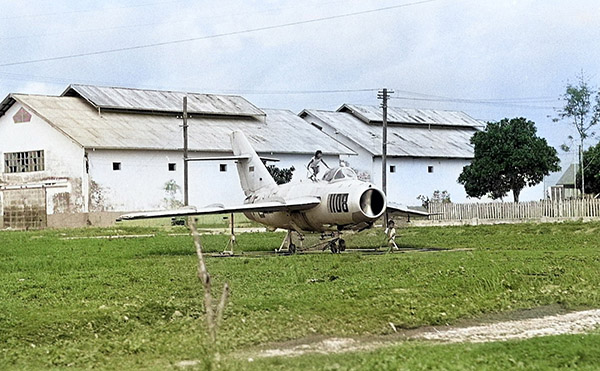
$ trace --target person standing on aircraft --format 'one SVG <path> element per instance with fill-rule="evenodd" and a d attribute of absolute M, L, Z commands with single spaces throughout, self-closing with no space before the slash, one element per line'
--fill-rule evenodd
<path fill-rule="evenodd" d="M 323 155 L 321 150 L 317 150 L 315 154 L 311 159 L 307 166 L 307 167 L 309 171 L 309 179 L 316 181 L 317 179 L 317 175 L 319 172 L 319 166 L 322 162 L 329 170 L 331 168 L 325 163 L 323 159 Z"/>

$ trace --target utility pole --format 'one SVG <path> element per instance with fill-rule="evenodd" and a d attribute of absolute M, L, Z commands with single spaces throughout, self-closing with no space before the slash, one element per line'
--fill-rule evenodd
<path fill-rule="evenodd" d="M 188 175 L 188 124 L 187 101 L 187 96 L 183 96 L 183 113 L 182 117 L 183 121 L 183 138 L 184 142 L 183 147 L 183 162 L 184 170 L 183 168 L 184 178 L 183 192 L 184 200 L 184 206 L 189 206 L 189 197 L 188 190 L 189 192 Z"/>
<path fill-rule="evenodd" d="M 393 91 L 384 88 L 378 92 L 377 98 L 382 100 L 381 106 L 383 110 L 383 128 L 382 151 L 382 189 L 387 199 L 387 103 L 389 96 Z M 384 222 L 385 228 L 387 228 L 388 220 L 388 215 L 387 210 L 384 214 Z"/>
<path fill-rule="evenodd" d="M 585 182 L 584 173 L 585 169 L 583 161 L 583 137 L 581 140 L 581 144 L 579 147 L 579 159 L 581 175 L 581 187 L 582 199 L 585 199 Z"/>

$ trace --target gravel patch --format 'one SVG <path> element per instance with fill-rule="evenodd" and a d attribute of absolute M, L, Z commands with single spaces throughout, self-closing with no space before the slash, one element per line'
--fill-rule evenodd
<path fill-rule="evenodd" d="M 396 345 L 408 340 L 423 340 L 444 343 L 452 343 L 471 342 L 476 343 L 528 339 L 534 337 L 586 333 L 600 328 L 600 309 L 596 309 L 524 319 L 504 321 L 463 327 L 451 326 L 439 328 L 431 327 L 420 330 L 411 330 L 392 338 L 388 336 L 368 339 L 342 338 L 310 339 L 299 343 L 283 345 L 262 350 L 252 355 L 257 358 L 266 357 L 292 357 L 310 353 L 327 354 L 362 351 L 369 351 L 388 346 Z"/>

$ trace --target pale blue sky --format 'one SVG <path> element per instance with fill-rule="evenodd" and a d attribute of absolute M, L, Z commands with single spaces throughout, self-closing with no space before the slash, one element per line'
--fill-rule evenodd
<path fill-rule="evenodd" d="M 392 106 L 461 110 L 478 119 L 497 121 L 505 117 L 524 116 L 536 122 L 540 134 L 558 147 L 571 132 L 568 125 L 551 122 L 565 85 L 584 69 L 594 87 L 600 85 L 600 2 L 592 0 L 507 0 L 489 1 L 473 0 L 401 1 L 395 0 L 219 1 L 167 0 L 109 1 L 33 0 L 25 1 L 0 0 L 0 94 L 2 98 L 11 92 L 60 94 L 69 83 L 77 83 L 218 93 L 240 94 L 262 108 L 286 108 L 298 112 L 304 108 L 335 109 L 343 103 L 377 104 L 375 88 L 387 87 L 396 90 Z M 91 53 L 168 42 L 162 46 L 31 63 L 36 60 Z M 297 22 L 301 24 L 250 32 L 242 32 Z M 355 16 L 335 17 L 350 13 L 363 13 Z M 315 22 L 301 23 L 322 18 L 332 19 Z M 168 43 L 186 39 L 196 41 Z"/>

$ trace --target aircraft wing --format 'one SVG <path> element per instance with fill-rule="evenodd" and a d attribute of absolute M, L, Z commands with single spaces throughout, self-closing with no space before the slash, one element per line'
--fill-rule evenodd
<path fill-rule="evenodd" d="M 402 204 L 392 202 L 388 202 L 387 204 L 387 208 L 388 212 L 393 213 L 398 213 L 405 214 L 409 216 L 423 216 L 427 217 L 431 215 L 431 214 L 425 211 L 423 211 L 412 209 Z"/>
<path fill-rule="evenodd" d="M 198 215 L 219 214 L 223 214 L 241 212 L 264 212 L 287 211 L 298 211 L 310 209 L 322 203 L 319 197 L 302 197 L 296 199 L 276 201 L 267 201 L 233 206 L 213 205 L 200 208 L 189 207 L 178 209 L 140 212 L 125 214 L 117 218 L 117 221 L 154 218 L 190 216 Z"/>

